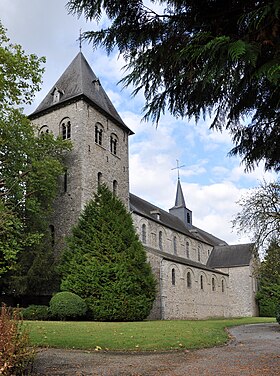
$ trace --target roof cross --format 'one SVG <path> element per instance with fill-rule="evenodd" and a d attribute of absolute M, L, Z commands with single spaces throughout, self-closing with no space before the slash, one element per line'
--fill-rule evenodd
<path fill-rule="evenodd" d="M 179 160 L 176 159 L 177 163 L 177 167 L 170 169 L 173 170 L 177 169 L 178 173 L 178 180 L 180 180 L 179 169 L 183 167 L 185 167 L 185 165 L 179 165 Z"/>

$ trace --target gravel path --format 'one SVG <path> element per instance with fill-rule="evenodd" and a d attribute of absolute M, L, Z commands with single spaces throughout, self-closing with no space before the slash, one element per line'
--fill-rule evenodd
<path fill-rule="evenodd" d="M 229 329 L 232 339 L 227 346 L 191 351 L 145 353 L 133 352 L 94 352 L 74 350 L 50 349 L 40 349 L 37 354 L 34 365 L 34 375 L 63 376 L 176 376 L 232 376 L 268 376 L 280 376 L 280 324 L 252 324 Z"/>

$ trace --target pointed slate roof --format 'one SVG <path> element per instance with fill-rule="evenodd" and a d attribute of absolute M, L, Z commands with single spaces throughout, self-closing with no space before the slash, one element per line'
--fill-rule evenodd
<path fill-rule="evenodd" d="M 99 80 L 93 71 L 81 51 L 79 52 L 40 104 L 34 112 L 30 116 L 30 118 L 34 118 L 42 114 L 42 112 L 46 112 L 51 111 L 58 106 L 64 105 L 71 101 L 82 98 L 114 120 L 124 129 L 130 134 L 134 134 L 125 124 L 119 115 L 100 83 Z M 59 100 L 55 103 L 53 96 L 56 89 L 60 94 Z"/>
<path fill-rule="evenodd" d="M 184 208 L 186 207 L 183 193 L 180 181 L 180 180 L 178 177 L 177 189 L 175 201 L 175 207 L 184 207 Z"/>

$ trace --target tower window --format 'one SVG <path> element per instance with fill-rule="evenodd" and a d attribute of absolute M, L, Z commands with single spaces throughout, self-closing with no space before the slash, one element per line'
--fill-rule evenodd
<path fill-rule="evenodd" d="M 113 195 L 117 196 L 115 195 L 117 195 L 117 190 L 118 184 L 116 180 L 114 180 L 113 183 Z"/>
<path fill-rule="evenodd" d="M 63 96 L 63 91 L 60 90 L 56 87 L 55 87 L 51 94 L 53 95 L 53 103 L 56 103 L 60 101 L 62 94 Z"/>
<path fill-rule="evenodd" d="M 98 182 L 98 188 L 102 183 L 102 173 L 100 172 L 98 172 L 97 177 L 97 181 L 98 179 L 97 184 Z"/>
<path fill-rule="evenodd" d="M 174 253 L 176 256 L 177 252 L 177 239 L 175 235 L 173 238 L 173 245 Z"/>
<path fill-rule="evenodd" d="M 69 119 L 65 119 L 61 121 L 60 129 L 62 137 L 63 140 L 70 139 L 71 139 L 71 123 Z"/>
<path fill-rule="evenodd" d="M 191 288 L 191 274 L 189 271 L 187 274 L 187 287 L 190 288 Z"/>
<path fill-rule="evenodd" d="M 176 282 L 175 269 L 173 268 L 171 272 L 171 275 L 172 285 L 175 286 Z"/>
<path fill-rule="evenodd" d="M 41 136 L 45 134 L 45 133 L 49 133 L 49 129 L 47 125 L 43 125 L 39 130 L 39 135 Z"/>
<path fill-rule="evenodd" d="M 186 245 L 186 257 L 189 258 L 190 258 L 189 247 L 189 243 L 187 240 Z"/>
<path fill-rule="evenodd" d="M 101 124 L 99 123 L 98 122 L 95 126 L 95 143 L 99 145 L 102 145 L 103 143 L 103 128 Z"/>
<path fill-rule="evenodd" d="M 163 250 L 163 236 L 162 231 L 159 231 L 159 249 L 162 250 Z"/>
<path fill-rule="evenodd" d="M 118 140 L 116 135 L 114 134 L 113 133 L 110 137 L 110 152 L 115 155 L 117 155 L 117 148 Z"/>
<path fill-rule="evenodd" d="M 68 188 L 68 172 L 69 171 L 65 170 L 64 175 L 64 193 L 66 193 Z"/>
<path fill-rule="evenodd" d="M 142 241 L 145 245 L 147 241 L 147 240 L 146 225 L 147 224 L 142 224 Z"/>
<path fill-rule="evenodd" d="M 222 285 L 222 292 L 224 292 L 225 291 L 224 286 L 224 280 L 221 281 Z"/>
<path fill-rule="evenodd" d="M 198 260 L 200 263 L 201 259 L 201 246 L 202 245 L 198 244 Z"/>

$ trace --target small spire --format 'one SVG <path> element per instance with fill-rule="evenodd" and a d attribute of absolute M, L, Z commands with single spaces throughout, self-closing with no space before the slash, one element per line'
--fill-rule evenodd
<path fill-rule="evenodd" d="M 179 169 L 183 167 L 185 167 L 185 165 L 183 165 L 179 166 L 179 161 L 180 160 L 176 159 L 177 163 L 177 167 L 170 169 L 173 170 L 177 169 L 178 173 L 178 180 L 180 180 Z"/>
<path fill-rule="evenodd" d="M 185 208 L 186 207 L 183 193 L 182 188 L 180 183 L 180 179 L 178 178 L 177 190 L 176 194 L 175 203 L 175 207 L 181 207 Z"/>

